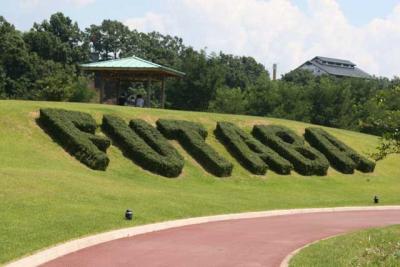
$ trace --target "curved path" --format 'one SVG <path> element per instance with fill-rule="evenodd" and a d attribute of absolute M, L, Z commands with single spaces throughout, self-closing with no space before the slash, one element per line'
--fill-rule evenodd
<path fill-rule="evenodd" d="M 307 213 L 221 221 L 184 226 L 115 240 L 83 249 L 48 262 L 43 266 L 176 266 L 247 266 L 251 267 L 260 266 L 279 266 L 286 256 L 297 249 L 309 243 L 331 236 L 363 228 L 400 224 L 400 208 L 388 210 L 369 210 Z"/>

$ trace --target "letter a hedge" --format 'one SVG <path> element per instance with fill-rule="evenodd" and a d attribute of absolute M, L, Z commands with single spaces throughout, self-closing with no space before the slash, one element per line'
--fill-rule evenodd
<path fill-rule="evenodd" d="M 264 144 L 270 147 L 293 164 L 295 170 L 302 175 L 326 175 L 329 167 L 329 163 L 325 157 L 325 156 L 315 149 L 306 145 L 303 138 L 299 136 L 289 129 L 285 127 L 273 125 L 255 125 L 252 132 L 253 135 Z"/>
<path fill-rule="evenodd" d="M 185 149 L 194 158 L 208 171 L 214 175 L 221 177 L 230 176 L 233 168 L 233 165 L 220 155 L 210 146 L 205 141 L 207 134 L 206 129 L 201 125 L 193 122 L 176 120 L 170 120 L 160 119 L 156 122 L 158 130 L 170 139 L 176 139 Z"/>
<path fill-rule="evenodd" d="M 254 174 L 262 175 L 266 173 L 268 167 L 280 174 L 290 174 L 291 169 L 293 168 L 291 163 L 286 160 L 274 151 L 261 143 L 252 136 L 242 130 L 232 123 L 226 122 L 218 122 L 217 127 L 215 131 L 216 135 L 227 148 L 230 153 L 247 169 Z"/>
<path fill-rule="evenodd" d="M 153 127 L 144 121 L 142 120 L 132 120 L 129 126 L 119 117 L 104 114 L 102 127 L 105 133 L 111 137 L 116 144 L 120 147 L 124 154 L 143 168 L 155 173 L 168 177 L 176 177 L 181 173 L 184 163 L 183 157 L 179 154 L 173 146 L 169 144 L 167 140 Z"/>
<path fill-rule="evenodd" d="M 55 140 L 69 153 L 81 162 L 91 168 L 97 170 L 104 170 L 108 167 L 109 159 L 105 152 L 110 145 L 110 140 L 107 138 L 95 135 L 95 131 L 97 126 L 95 121 L 89 114 L 75 111 L 70 111 L 59 109 L 49 109 L 40 109 L 39 123 L 51 137 Z"/>
<path fill-rule="evenodd" d="M 311 127 L 305 129 L 305 137 L 308 142 L 314 147 L 324 154 L 327 158 L 332 166 L 339 171 L 343 173 L 350 174 L 354 173 L 354 168 L 363 172 L 373 172 L 375 167 L 375 162 L 371 161 L 366 158 L 362 156 L 352 149 L 328 133 L 324 129 Z"/>

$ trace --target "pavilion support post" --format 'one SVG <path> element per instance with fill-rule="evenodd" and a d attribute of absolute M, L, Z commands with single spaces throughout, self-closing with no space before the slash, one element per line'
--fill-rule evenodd
<path fill-rule="evenodd" d="M 146 87 L 147 93 L 147 107 L 149 107 L 150 109 L 151 105 L 151 78 L 148 78 L 146 85 L 147 89 Z"/>
<path fill-rule="evenodd" d="M 117 83 L 116 102 L 117 105 L 120 105 L 120 93 L 121 95 L 120 88 L 121 80 L 119 79 L 118 78 Z"/>
<path fill-rule="evenodd" d="M 165 96 L 166 98 L 165 91 L 165 77 L 162 77 L 161 82 L 161 108 L 164 109 L 165 107 Z"/>
<path fill-rule="evenodd" d="M 100 75 L 100 81 L 99 96 L 99 103 L 102 104 L 103 102 L 104 94 L 105 82 L 104 78 Z"/>

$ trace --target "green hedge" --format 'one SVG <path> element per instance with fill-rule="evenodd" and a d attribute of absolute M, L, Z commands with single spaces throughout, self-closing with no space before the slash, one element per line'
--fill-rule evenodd
<path fill-rule="evenodd" d="M 264 144 L 275 150 L 280 155 L 291 162 L 298 173 L 302 175 L 326 175 L 329 167 L 329 163 L 325 157 L 325 156 L 315 149 L 306 145 L 303 138 L 299 136 L 291 130 L 285 127 L 272 125 L 256 125 L 253 129 L 252 134 Z"/>
<path fill-rule="evenodd" d="M 229 152 L 241 163 L 244 168 L 248 169 L 252 173 L 261 175 L 266 173 L 268 167 L 280 174 L 290 174 L 292 167 L 291 163 L 286 160 L 274 151 L 264 145 L 249 134 L 245 132 L 232 123 L 226 122 L 218 122 L 215 132 L 217 137 L 226 147 Z"/>
<path fill-rule="evenodd" d="M 362 156 L 339 140 L 328 133 L 324 129 L 311 127 L 305 129 L 305 137 L 308 142 L 314 147 L 324 154 L 330 162 L 331 166 L 340 171 L 347 174 L 351 174 L 354 173 L 354 168 L 363 172 L 373 172 L 375 167 L 375 162 L 372 161 Z"/>
<path fill-rule="evenodd" d="M 145 169 L 160 175 L 168 177 L 177 177 L 181 173 L 184 163 L 183 157 L 179 154 L 173 146 L 169 144 L 167 140 L 152 126 L 141 120 L 132 120 L 129 127 L 121 118 L 110 115 L 103 115 L 103 121 L 102 128 L 105 133 L 111 137 L 115 144 L 119 146 L 126 156 Z"/>
<path fill-rule="evenodd" d="M 221 177 L 230 176 L 233 168 L 233 165 L 220 155 L 210 146 L 205 141 L 207 135 L 207 131 L 202 125 L 188 121 L 172 120 L 159 119 L 156 124 L 161 133 L 168 138 L 178 140 L 188 153 L 200 163 L 206 170 L 215 175 Z"/>
<path fill-rule="evenodd" d="M 93 169 L 98 170 L 105 170 L 109 164 L 109 159 L 105 153 L 106 149 L 110 146 L 110 140 L 104 137 L 94 135 L 97 126 L 95 121 L 89 114 L 80 112 L 63 110 L 61 109 L 52 109 L 40 109 L 39 123 L 51 137 L 59 143 L 65 150 L 84 164 Z"/>

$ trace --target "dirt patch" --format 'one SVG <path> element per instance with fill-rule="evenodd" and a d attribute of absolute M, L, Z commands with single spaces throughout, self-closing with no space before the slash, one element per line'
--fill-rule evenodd
<path fill-rule="evenodd" d="M 33 112 L 29 112 L 28 116 L 31 118 L 35 119 L 39 118 L 39 111 L 31 111 Z"/>

